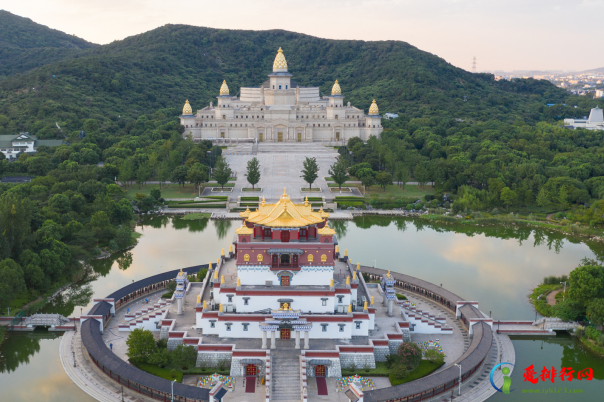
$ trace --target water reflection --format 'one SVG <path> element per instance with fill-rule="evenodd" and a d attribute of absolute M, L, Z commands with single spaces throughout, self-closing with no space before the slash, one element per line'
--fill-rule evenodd
<path fill-rule="evenodd" d="M 219 239 L 221 239 L 225 238 L 228 233 L 229 232 L 232 225 L 231 221 L 229 220 L 217 220 L 219 221 L 215 221 L 216 233 Z"/>

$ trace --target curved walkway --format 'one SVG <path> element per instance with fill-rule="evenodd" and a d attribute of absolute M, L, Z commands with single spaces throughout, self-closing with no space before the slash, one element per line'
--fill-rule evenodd
<path fill-rule="evenodd" d="M 561 289 L 557 289 L 559 290 L 555 290 L 547 294 L 546 299 L 547 303 L 552 306 L 556 304 L 556 301 L 555 296 L 563 290 Z"/>

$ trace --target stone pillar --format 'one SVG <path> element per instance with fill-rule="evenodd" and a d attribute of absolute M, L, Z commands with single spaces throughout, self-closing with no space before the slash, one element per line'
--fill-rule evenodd
<path fill-rule="evenodd" d="M 267 335 L 266 331 L 263 330 L 262 333 L 262 349 L 267 349 Z"/>
<path fill-rule="evenodd" d="M 275 333 L 277 331 L 271 331 L 271 347 L 269 348 L 274 349 L 276 348 Z"/>
<path fill-rule="evenodd" d="M 388 300 L 388 316 L 392 317 L 393 315 L 393 306 L 394 300 L 390 299 L 392 300 Z"/>
<path fill-rule="evenodd" d="M 298 330 L 299 331 L 295 331 L 295 349 L 300 349 L 300 331 Z"/>
<path fill-rule="evenodd" d="M 183 313 L 183 300 L 182 298 L 178 298 L 177 301 L 177 307 L 178 309 L 177 314 L 179 314 L 179 315 Z"/>
<path fill-rule="evenodd" d="M 306 330 L 305 333 L 305 344 L 304 349 L 309 349 L 309 330 Z"/>

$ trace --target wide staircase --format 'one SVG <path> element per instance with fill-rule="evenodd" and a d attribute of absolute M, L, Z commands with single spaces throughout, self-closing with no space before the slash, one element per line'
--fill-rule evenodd
<path fill-rule="evenodd" d="M 271 370 L 272 376 L 272 389 L 270 401 L 292 401 L 301 402 L 300 369 L 300 364 L 299 362 L 300 350 L 290 349 L 276 349 L 271 351 L 272 359 L 272 366 Z"/>

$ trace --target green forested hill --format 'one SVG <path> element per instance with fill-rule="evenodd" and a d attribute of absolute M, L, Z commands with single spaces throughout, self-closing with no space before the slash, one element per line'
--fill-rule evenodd
<path fill-rule="evenodd" d="M 22 73 L 43 65 L 74 57 L 83 49 L 98 46 L 82 39 L 36 23 L 29 19 L 14 15 L 7 11 L 0 10 L 0 79 L 18 73 Z"/>
<path fill-rule="evenodd" d="M 46 65 L 26 73 L 12 76 L 0 82 L 0 128 L 1 132 L 28 131 L 44 138 L 60 136 L 55 123 L 59 124 L 65 134 L 82 129 L 84 121 L 91 118 L 108 127 L 122 119 L 134 118 L 160 109 L 173 108 L 175 117 L 185 100 L 189 98 L 194 108 L 201 108 L 213 100 L 223 79 L 227 80 L 232 94 L 236 94 L 240 86 L 260 85 L 270 71 L 277 48 L 282 47 L 295 81 L 302 85 L 319 85 L 323 94 L 328 94 L 334 80 L 339 79 L 344 94 L 351 103 L 367 110 L 373 98 L 377 100 L 381 112 L 400 112 L 408 118 L 436 116 L 484 121 L 494 119 L 531 122 L 564 117 L 561 111 L 547 108 L 545 103 L 563 103 L 567 93 L 544 81 L 522 80 L 515 82 L 495 82 L 489 74 L 472 74 L 451 65 L 442 59 L 403 42 L 391 41 L 374 42 L 330 40 L 284 31 L 244 31 L 222 30 L 179 25 L 168 25 L 163 27 L 110 44 L 79 51 L 77 58 Z M 583 109 L 568 108 L 568 113 L 586 113 Z"/>

